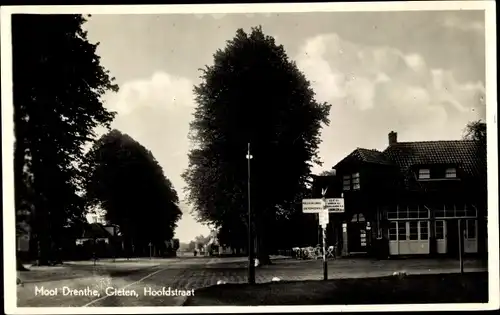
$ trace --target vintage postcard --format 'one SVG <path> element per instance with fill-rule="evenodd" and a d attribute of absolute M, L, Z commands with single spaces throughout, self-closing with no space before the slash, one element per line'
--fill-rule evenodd
<path fill-rule="evenodd" d="M 3 218 L 5 313 L 10 314 L 281 312 L 494 309 L 499 308 L 498 173 L 496 65 L 496 18 L 494 1 L 422 1 L 416 2 L 110 6 L 14 6 L 1 8 Z"/>

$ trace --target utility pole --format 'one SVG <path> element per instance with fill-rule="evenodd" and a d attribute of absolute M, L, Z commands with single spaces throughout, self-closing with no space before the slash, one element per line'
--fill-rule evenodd
<path fill-rule="evenodd" d="M 326 205 L 326 201 L 325 196 L 326 190 L 324 194 L 323 192 L 323 199 L 322 197 L 323 205 L 323 213 L 320 214 L 320 216 L 324 216 L 323 217 L 321 224 L 322 228 L 322 237 L 323 257 L 323 276 L 324 280 L 328 280 L 328 270 L 326 256 L 326 228 L 328 221 L 328 217 L 329 213 L 327 208 Z"/>
<path fill-rule="evenodd" d="M 248 173 L 247 177 L 248 181 L 247 188 L 248 186 L 248 260 L 249 264 L 248 269 L 248 284 L 255 284 L 255 276 L 254 253 L 254 243 L 252 229 L 252 225 L 251 202 L 251 194 L 250 167 L 252 156 L 250 152 L 250 143 L 248 143 L 248 148 L 246 157 L 248 162 L 247 163 L 247 169 Z"/>

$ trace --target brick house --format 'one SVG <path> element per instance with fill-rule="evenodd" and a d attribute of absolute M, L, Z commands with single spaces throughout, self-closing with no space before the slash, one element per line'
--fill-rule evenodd
<path fill-rule="evenodd" d="M 468 140 L 444 141 L 398 142 L 396 133 L 392 131 L 389 135 L 389 145 L 383 152 L 358 148 L 335 165 L 335 176 L 316 177 L 313 186 L 313 194 L 317 197 L 322 187 L 329 187 L 326 197 L 343 197 L 345 201 L 345 214 L 330 214 L 329 243 L 338 243 L 342 255 L 363 254 L 389 256 L 424 255 L 446 255 L 457 256 L 459 248 L 459 226 L 464 236 L 464 252 L 470 254 L 487 254 L 486 224 L 487 220 L 486 152 L 479 142 Z"/>

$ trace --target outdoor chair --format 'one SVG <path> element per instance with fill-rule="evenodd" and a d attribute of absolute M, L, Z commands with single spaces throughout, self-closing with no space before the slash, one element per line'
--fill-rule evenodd
<path fill-rule="evenodd" d="M 331 258 L 336 259 L 336 255 L 337 245 L 332 245 L 328 247 L 326 255 L 327 258 Z"/>

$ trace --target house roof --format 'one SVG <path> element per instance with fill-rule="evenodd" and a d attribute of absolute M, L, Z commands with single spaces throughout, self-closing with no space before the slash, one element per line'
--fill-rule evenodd
<path fill-rule="evenodd" d="M 478 176 L 484 166 L 484 161 L 478 157 L 478 153 L 481 148 L 479 141 L 469 140 L 456 140 L 452 141 L 434 141 L 412 142 L 399 142 L 391 145 L 382 153 L 397 165 L 402 173 L 406 174 L 412 166 L 417 165 L 446 164 L 454 164 L 460 167 L 463 172 L 468 176 Z"/>
<path fill-rule="evenodd" d="M 81 238 L 109 238 L 113 236 L 105 229 L 105 228 L 102 224 L 96 223 L 92 223 L 87 225 L 86 226 L 83 233 L 83 234 Z"/>
<path fill-rule="evenodd" d="M 337 168 L 341 165 L 349 161 L 361 161 L 367 163 L 371 163 L 385 165 L 393 165 L 392 161 L 385 156 L 382 152 L 372 149 L 357 148 L 335 165 L 333 168 Z"/>
<path fill-rule="evenodd" d="M 389 160 L 385 154 L 384 156 L 384 153 L 377 150 L 371 149 L 357 148 L 354 152 L 363 162 L 387 165 L 392 165 L 393 163 L 390 159 Z"/>
<path fill-rule="evenodd" d="M 341 165 L 350 161 L 360 161 L 366 163 L 385 165 L 392 165 L 396 166 L 404 177 L 411 176 L 411 167 L 419 165 L 430 165 L 434 164 L 455 165 L 461 169 L 462 173 L 465 177 L 475 177 L 485 173 L 486 162 L 484 158 L 478 158 L 478 154 L 482 147 L 480 141 L 470 140 L 452 140 L 450 141 L 430 141 L 408 142 L 399 142 L 389 145 L 383 152 L 361 148 L 357 148 L 334 166 L 334 168 L 341 167 Z"/>

